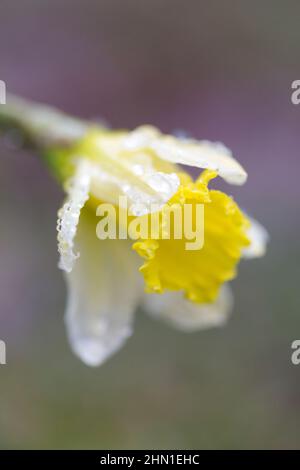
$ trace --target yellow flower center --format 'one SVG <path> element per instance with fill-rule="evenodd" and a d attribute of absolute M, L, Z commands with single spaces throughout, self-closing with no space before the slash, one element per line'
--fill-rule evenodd
<path fill-rule="evenodd" d="M 249 226 L 249 222 L 232 198 L 220 191 L 209 190 L 207 186 L 210 179 L 217 175 L 212 172 L 206 170 L 194 184 L 185 173 L 184 177 L 185 183 L 181 185 L 175 196 L 168 203 L 169 207 L 175 203 L 180 205 L 187 204 L 194 206 L 198 203 L 204 204 L 204 245 L 202 249 L 190 251 L 186 249 L 187 238 L 177 239 L 173 238 L 153 240 L 154 239 L 140 240 L 132 246 L 145 260 L 140 270 L 144 276 L 147 292 L 161 293 L 166 289 L 184 291 L 186 298 L 197 303 L 205 303 L 215 301 L 221 285 L 235 277 L 237 264 L 241 256 L 243 248 L 249 245 L 249 241 L 246 235 L 246 231 Z"/>

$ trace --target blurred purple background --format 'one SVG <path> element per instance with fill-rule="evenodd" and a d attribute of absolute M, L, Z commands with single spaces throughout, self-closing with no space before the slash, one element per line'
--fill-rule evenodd
<path fill-rule="evenodd" d="M 236 302 L 234 315 L 226 328 L 185 336 L 138 314 L 135 334 L 124 350 L 100 369 L 88 369 L 72 356 L 65 337 L 63 318 L 65 290 L 61 272 L 57 270 L 56 235 L 56 212 L 61 203 L 62 192 L 33 155 L 1 146 L 0 171 L 0 203 L 1 215 L 0 248 L 0 339 L 6 340 L 8 364 L 0 368 L 1 407 L 0 412 L 0 447 L 5 448 L 139 448 L 203 448 L 300 447 L 300 437 L 297 433 L 300 423 L 300 367 L 291 365 L 291 341 L 300 338 L 299 259 L 300 140 L 299 136 L 300 106 L 291 104 L 291 82 L 299 78 L 300 4 L 295 1 L 259 1 L 133 0 L 21 0 L 2 0 L 0 8 L 0 79 L 6 81 L 8 91 L 51 104 L 80 117 L 105 119 L 112 127 L 132 128 L 148 122 L 167 132 L 182 129 L 195 137 L 223 141 L 250 173 L 246 186 L 239 188 L 225 187 L 247 211 L 264 223 L 272 236 L 266 259 L 241 264 L 239 277 L 234 283 Z"/>

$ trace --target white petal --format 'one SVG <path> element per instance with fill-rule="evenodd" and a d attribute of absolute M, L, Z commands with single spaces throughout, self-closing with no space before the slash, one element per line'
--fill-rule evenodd
<path fill-rule="evenodd" d="M 79 255 L 74 253 L 74 241 L 81 210 L 89 196 L 89 191 L 91 183 L 91 168 L 88 162 L 82 159 L 78 164 L 75 174 L 70 180 L 66 182 L 65 188 L 67 193 L 66 199 L 62 208 L 58 211 L 57 231 L 58 249 L 60 256 L 59 267 L 67 272 L 71 271 L 75 261 Z"/>
<path fill-rule="evenodd" d="M 160 158 L 169 162 L 182 164 L 199 168 L 217 171 L 220 176 L 229 183 L 240 185 L 244 183 L 247 178 L 247 174 L 243 168 L 233 157 L 229 149 L 220 143 L 214 143 L 207 141 L 199 141 L 192 139 L 180 139 L 170 135 L 163 135 L 155 128 L 151 126 L 142 126 L 131 132 L 124 139 L 124 146 L 131 150 L 151 149 Z"/>
<path fill-rule="evenodd" d="M 131 214 L 138 216 L 143 215 L 152 211 L 153 206 L 155 211 L 160 209 L 177 191 L 180 184 L 180 180 L 176 173 L 176 167 L 164 163 L 157 166 L 158 159 L 142 152 L 133 153 L 128 151 L 123 145 L 124 135 L 119 136 L 106 134 L 100 135 L 94 141 L 98 154 L 97 164 L 98 172 L 94 176 L 91 191 L 94 196 L 100 200 L 104 200 L 113 204 L 118 204 L 118 198 L 123 195 L 127 196 Z"/>
<path fill-rule="evenodd" d="M 138 258 L 132 250 L 127 240 L 97 240 L 96 235 L 96 218 L 83 210 L 80 219 L 76 241 L 81 254 L 71 273 L 65 275 L 68 286 L 68 299 L 65 320 L 68 336 L 73 350 L 87 365 L 98 366 L 121 347 L 132 332 L 132 324 L 134 312 L 142 289 L 140 284 L 141 280 L 138 270 Z"/>
<path fill-rule="evenodd" d="M 266 251 L 266 246 L 269 240 L 269 235 L 266 229 L 258 222 L 254 218 L 249 217 L 251 225 L 247 232 L 247 236 L 249 237 L 251 243 L 248 247 L 244 249 L 243 254 L 243 258 L 252 258 L 264 256 Z"/>
<path fill-rule="evenodd" d="M 128 208 L 132 215 L 139 216 L 147 214 L 161 209 L 177 191 L 180 184 L 177 174 L 173 173 L 166 173 L 144 169 L 143 175 L 131 175 L 130 179 L 126 174 L 119 176 L 114 175 L 113 171 L 109 173 L 102 169 L 101 164 L 95 169 L 91 192 L 97 199 L 106 201 L 112 204 L 118 205 L 120 196 L 127 196 Z"/>
<path fill-rule="evenodd" d="M 233 303 L 233 297 L 230 289 L 228 285 L 224 285 L 221 289 L 217 300 L 213 303 L 200 305 L 189 301 L 184 298 L 181 292 L 167 292 L 163 294 L 145 294 L 143 302 L 143 306 L 146 311 L 153 316 L 160 318 L 166 321 L 179 329 L 189 332 L 212 327 L 221 326 L 225 323 L 232 309 Z"/>

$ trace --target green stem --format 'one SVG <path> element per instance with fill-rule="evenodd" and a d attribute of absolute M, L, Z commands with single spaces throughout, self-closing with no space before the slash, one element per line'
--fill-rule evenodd
<path fill-rule="evenodd" d="M 89 123 L 83 121 L 72 117 L 49 106 L 34 103 L 12 95 L 7 94 L 7 103 L 0 105 L 0 132 L 6 132 L 10 135 L 14 135 L 16 132 L 21 135 L 22 141 L 26 147 L 39 152 L 43 152 L 49 148 L 54 147 L 68 147 L 81 138 L 86 133 Z"/>

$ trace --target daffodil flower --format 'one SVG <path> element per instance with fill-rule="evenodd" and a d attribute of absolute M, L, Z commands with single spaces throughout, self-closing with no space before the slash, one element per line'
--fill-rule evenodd
<path fill-rule="evenodd" d="M 58 214 L 58 248 L 60 256 L 59 266 L 64 272 L 68 290 L 65 320 L 68 335 L 73 352 L 91 367 L 99 365 L 121 348 L 132 333 L 135 313 L 139 307 L 151 315 L 161 319 L 182 330 L 189 331 L 223 325 L 231 312 L 233 297 L 228 283 L 236 276 L 238 264 L 241 258 L 263 256 L 268 236 L 263 227 L 244 213 L 232 198 L 223 192 L 211 189 L 213 178 L 220 177 L 230 184 L 241 185 L 247 180 L 247 174 L 228 149 L 220 143 L 182 139 L 160 133 L 156 128 L 149 126 L 140 127 L 133 131 L 116 131 L 88 126 L 79 127 L 78 122 L 75 126 L 78 137 L 67 148 L 57 145 L 47 145 L 46 161 L 64 186 L 67 198 Z M 173 203 L 181 205 L 189 204 L 193 207 L 200 202 L 205 206 L 205 243 L 201 250 L 186 250 L 185 239 L 144 238 L 133 242 L 129 239 L 99 240 L 96 235 L 97 218 L 96 209 L 99 203 L 106 202 L 117 206 L 121 196 L 126 196 L 132 206 L 132 217 L 139 218 L 148 216 L 154 203 L 160 212 Z M 200 174 L 195 181 L 180 165 L 197 168 Z M 72 135 L 73 123 L 65 127 L 65 135 Z M 59 133 L 54 125 L 55 134 Z M 37 119 L 31 121 L 36 125 Z"/>
<path fill-rule="evenodd" d="M 60 254 L 60 267 L 64 270 L 68 288 L 68 300 L 65 319 L 70 343 L 75 353 L 86 363 L 93 366 L 99 365 L 120 348 L 132 333 L 134 314 L 139 306 L 150 314 L 163 319 L 183 330 L 190 331 L 224 324 L 231 310 L 233 297 L 227 282 L 235 277 L 237 264 L 243 255 L 248 257 L 262 255 L 265 249 L 266 233 L 263 228 L 246 216 L 229 196 L 222 192 L 209 189 L 210 180 L 218 176 L 232 184 L 243 184 L 247 177 L 246 172 L 223 145 L 203 141 L 183 140 L 163 135 L 153 127 L 145 126 L 130 132 L 123 132 L 92 130 L 70 150 L 57 154 L 57 161 L 52 157 L 57 169 L 63 167 L 62 161 L 74 166 L 72 175 L 66 184 L 67 198 L 59 213 L 58 228 L 58 246 Z M 185 240 L 161 240 L 143 239 L 133 243 L 128 240 L 98 240 L 95 233 L 97 222 L 95 208 L 100 201 L 118 204 L 119 195 L 126 195 L 134 206 L 141 201 L 146 208 L 155 202 L 162 209 L 168 204 L 201 203 L 205 205 L 205 245 L 200 251 L 186 251 L 184 244 Z M 182 164 L 203 170 L 196 182 L 177 165 Z M 145 213 L 139 214 L 137 209 L 136 217 L 145 217 Z"/>

